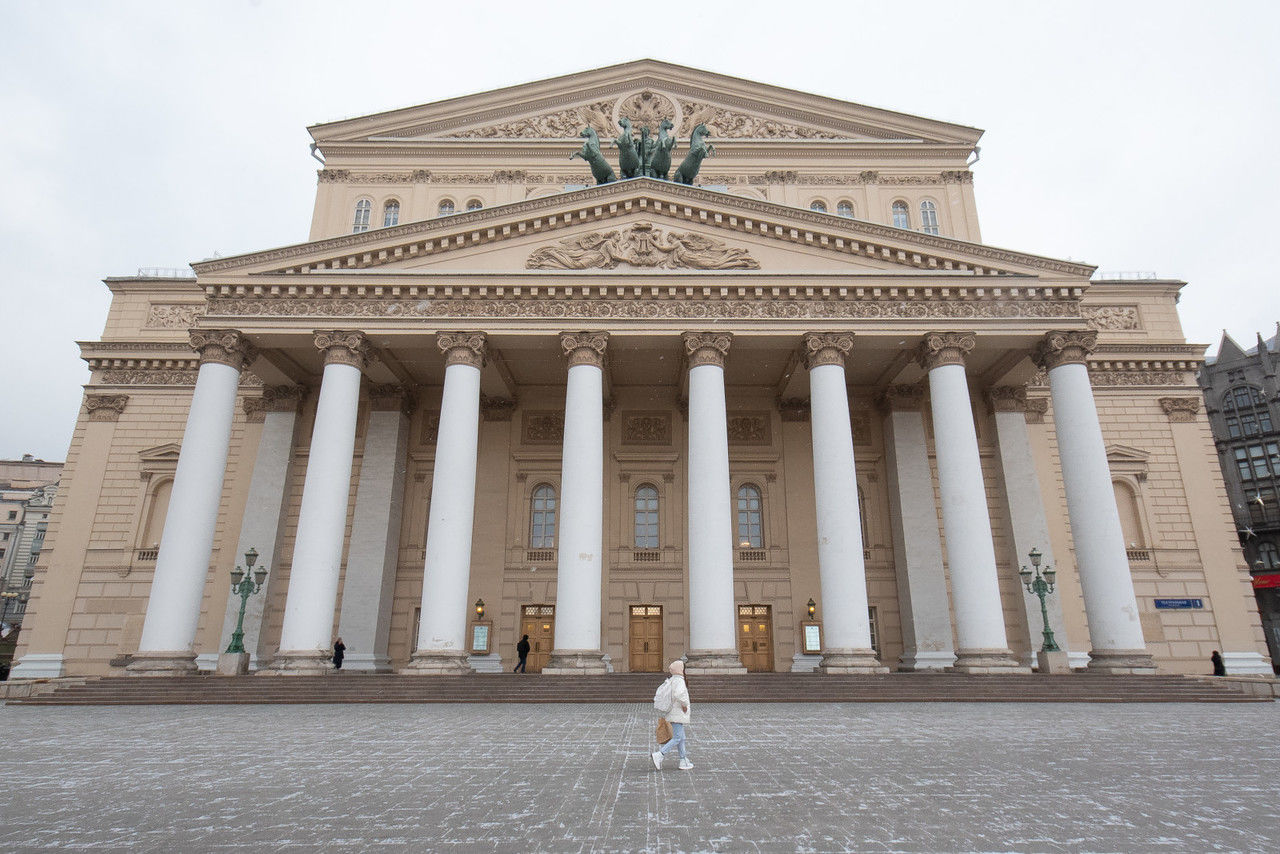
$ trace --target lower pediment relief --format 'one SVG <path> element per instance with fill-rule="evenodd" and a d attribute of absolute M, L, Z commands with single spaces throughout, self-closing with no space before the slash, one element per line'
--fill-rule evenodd
<path fill-rule="evenodd" d="M 563 239 L 552 245 L 539 248 L 530 254 L 525 266 L 529 269 L 578 270 L 588 269 L 643 268 L 711 270 L 758 270 L 761 266 L 746 249 L 728 247 L 724 242 L 708 236 L 691 232 L 659 229 L 649 222 L 636 222 L 621 229 L 591 232 L 587 234 Z"/>

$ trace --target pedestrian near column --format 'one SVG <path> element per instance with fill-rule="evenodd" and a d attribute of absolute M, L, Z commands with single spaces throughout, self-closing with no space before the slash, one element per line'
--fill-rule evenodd
<path fill-rule="evenodd" d="M 1224 662 L 1220 653 L 1218 650 L 1213 650 L 1211 655 L 1212 675 L 1217 676 L 1225 676 L 1226 674 Z"/>
<path fill-rule="evenodd" d="M 346 648 L 341 637 L 337 637 L 334 644 L 332 660 L 334 665 L 335 670 L 341 670 Z"/>
<path fill-rule="evenodd" d="M 516 649 L 518 656 L 518 664 L 513 668 L 513 672 L 526 673 L 527 659 L 531 646 L 526 633 L 518 643 Z"/>
<path fill-rule="evenodd" d="M 669 665 L 672 705 L 664 717 L 672 724 L 673 738 L 650 755 L 656 769 L 661 770 L 664 755 L 673 749 L 678 749 L 680 770 L 691 770 L 694 766 L 687 756 L 686 743 L 686 726 L 690 721 L 690 700 L 688 688 L 684 673 L 684 661 L 676 660 Z"/>

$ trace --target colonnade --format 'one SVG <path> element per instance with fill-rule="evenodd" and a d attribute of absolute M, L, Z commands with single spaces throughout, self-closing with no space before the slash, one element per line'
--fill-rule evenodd
<path fill-rule="evenodd" d="M 964 362 L 978 340 L 973 333 L 940 332 L 925 335 L 916 352 L 928 384 L 957 645 L 953 653 L 936 517 L 924 448 L 922 427 L 891 401 L 886 426 L 896 510 L 923 523 L 895 533 L 895 550 L 906 556 L 909 571 L 898 582 L 913 624 L 904 666 L 990 673 L 1026 671 L 1009 650 L 996 572 L 996 560 Z M 252 361 L 253 350 L 236 330 L 196 330 L 191 339 L 201 361 L 139 649 L 128 671 L 139 675 L 194 670 L 193 647 L 217 517 L 239 373 Z M 1115 672 L 1150 671 L 1085 359 L 1095 344 L 1093 332 L 1054 332 L 1041 339 L 1033 358 L 1048 371 L 1076 558 L 1090 630 L 1092 667 Z M 278 674 L 327 671 L 348 507 L 360 384 L 370 347 L 360 331 L 331 331 L 314 336 L 325 363 L 310 447 L 279 649 L 264 669 Z M 478 331 L 436 335 L 446 366 L 437 438 L 418 637 L 407 673 L 442 674 L 469 672 L 466 634 L 480 411 L 480 376 L 488 353 L 488 338 Z M 819 570 L 825 637 L 820 669 L 837 673 L 885 672 L 872 648 L 845 365 L 855 341 L 850 333 L 816 332 L 802 338 L 809 379 Z M 606 670 L 601 640 L 604 440 L 604 364 L 609 334 L 585 331 L 558 336 L 567 365 L 554 647 L 546 673 L 592 673 Z M 686 332 L 682 337 L 688 368 L 689 672 L 740 673 L 734 612 L 732 515 L 724 370 L 734 337 L 728 332 Z M 362 473 L 348 566 L 348 589 L 356 560 L 391 559 L 399 515 L 360 513 L 366 480 Z M 376 601 L 352 606 L 351 629 L 386 617 L 390 589 L 383 583 Z M 404 417 L 386 434 L 403 454 Z M 339 628 L 349 623 L 346 594 Z"/>

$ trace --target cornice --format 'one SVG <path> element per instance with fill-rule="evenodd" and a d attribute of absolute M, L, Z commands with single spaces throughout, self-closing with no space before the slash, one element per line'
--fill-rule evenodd
<path fill-rule="evenodd" d="M 1087 279 L 1095 267 L 867 222 L 648 178 L 639 178 L 422 221 L 191 265 L 204 280 L 220 272 L 272 265 L 270 272 L 309 273 L 316 270 L 361 269 L 463 248 L 485 245 L 512 237 L 527 236 L 637 214 L 682 220 L 725 231 L 760 236 L 853 256 L 863 256 L 924 270 L 960 271 L 987 278 L 1018 273 L 1009 266 Z"/>

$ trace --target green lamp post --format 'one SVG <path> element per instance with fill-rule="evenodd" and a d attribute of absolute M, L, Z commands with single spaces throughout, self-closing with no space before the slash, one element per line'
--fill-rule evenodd
<path fill-rule="evenodd" d="M 268 572 L 266 567 L 253 568 L 259 554 L 252 547 L 244 556 L 247 569 L 242 569 L 238 564 L 231 572 L 232 587 L 231 591 L 233 595 L 240 595 L 241 601 L 236 628 L 232 635 L 231 642 L 225 653 L 242 654 L 246 652 L 243 645 L 243 621 L 249 596 L 258 592 L 264 582 Z M 252 572 L 253 578 L 247 577 L 248 572 Z"/>
<path fill-rule="evenodd" d="M 1042 652 L 1059 652 L 1049 621 L 1046 605 L 1046 595 L 1053 592 L 1056 574 L 1051 566 L 1046 565 L 1042 574 L 1040 568 L 1042 555 L 1034 546 L 1029 555 L 1034 571 L 1022 565 L 1019 574 L 1027 591 L 1034 594 L 1039 598 L 1043 622 L 1043 641 Z"/>

